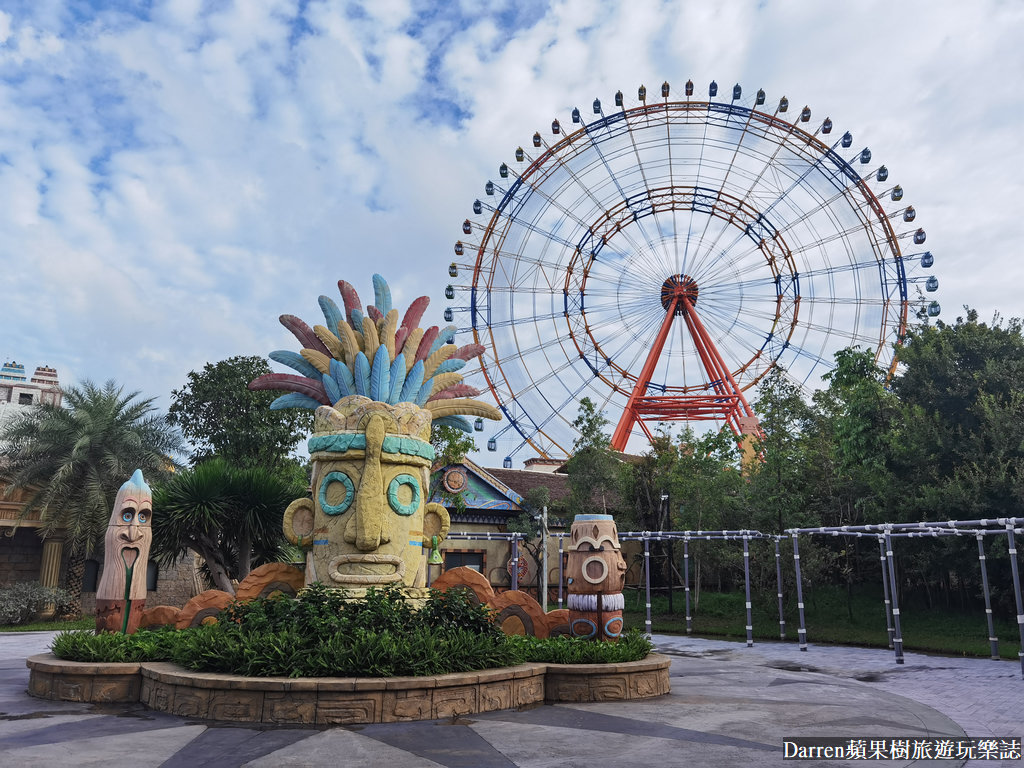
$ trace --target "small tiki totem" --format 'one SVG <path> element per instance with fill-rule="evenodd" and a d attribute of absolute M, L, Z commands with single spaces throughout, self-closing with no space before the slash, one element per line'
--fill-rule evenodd
<path fill-rule="evenodd" d="M 567 568 L 569 623 L 571 634 L 576 637 L 615 641 L 622 633 L 623 592 L 626 564 L 622 557 L 616 526 L 611 515 L 576 515 L 571 529 Z"/>
<path fill-rule="evenodd" d="M 105 554 L 104 565 L 96 596 L 96 631 L 118 631 L 132 634 L 138 627 L 147 595 L 146 579 L 149 553 L 152 540 L 152 493 L 140 470 L 136 470 L 130 479 L 122 485 L 117 494 L 105 537 Z"/>

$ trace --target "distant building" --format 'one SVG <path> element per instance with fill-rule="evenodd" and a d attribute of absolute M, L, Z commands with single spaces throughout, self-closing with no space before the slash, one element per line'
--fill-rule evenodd
<path fill-rule="evenodd" d="M 6 486 L 0 481 L 0 585 L 26 581 L 37 581 L 46 586 L 57 586 L 60 580 L 63 555 L 63 535 L 53 535 L 44 540 L 37 534 L 41 524 L 38 511 L 22 518 L 21 510 L 25 500 L 24 492 L 17 492 L 9 497 L 5 497 Z M 6 362 L 0 370 L 0 424 L 39 404 L 61 405 L 62 395 L 56 369 L 45 366 L 37 367 L 30 379 L 26 374 L 25 366 L 16 362 Z"/>
<path fill-rule="evenodd" d="M 0 422 L 10 418 L 18 413 L 22 408 L 42 404 L 61 405 L 62 395 L 56 370 L 47 366 L 37 367 L 31 377 L 27 378 L 25 366 L 16 362 L 6 362 L 0 370 Z"/>

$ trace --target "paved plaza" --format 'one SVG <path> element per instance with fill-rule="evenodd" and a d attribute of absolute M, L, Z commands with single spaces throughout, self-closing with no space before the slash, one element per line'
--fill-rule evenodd
<path fill-rule="evenodd" d="M 538 706 L 521 711 L 495 712 L 442 721 L 329 728 L 260 728 L 208 723 L 149 711 L 140 705 L 106 706 L 37 700 L 27 695 L 26 656 L 47 651 L 52 633 L 0 633 L 0 765 L 28 768 L 35 766 L 163 766 L 167 768 L 313 766 L 496 768 L 510 766 L 571 767 L 630 766 L 959 765 L 953 761 L 905 762 L 782 761 L 782 737 L 1019 736 L 1024 735 L 1024 683 L 1018 663 L 907 654 L 905 665 L 896 666 L 890 651 L 812 645 L 805 653 L 794 643 L 760 643 L 749 649 L 743 643 L 655 635 L 657 650 L 672 656 L 671 694 L 648 701 Z M 971 768 L 998 763 L 971 761 Z"/>

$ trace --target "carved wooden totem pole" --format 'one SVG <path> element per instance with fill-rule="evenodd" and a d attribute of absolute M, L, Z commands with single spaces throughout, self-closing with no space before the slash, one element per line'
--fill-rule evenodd
<path fill-rule="evenodd" d="M 624 586 L 626 565 L 622 555 L 616 527 L 611 514 L 575 515 L 571 529 L 567 568 L 568 602 L 570 631 L 573 636 L 603 640 L 616 640 L 622 633 L 624 600 L 622 592 Z"/>
<path fill-rule="evenodd" d="M 144 609 L 147 595 L 147 567 L 152 538 L 152 493 L 140 470 L 136 470 L 130 479 L 122 485 L 117 494 L 105 536 L 105 554 L 104 565 L 96 596 L 96 631 L 118 631 L 129 634 L 136 631 Z"/>
<path fill-rule="evenodd" d="M 352 285 L 339 280 L 344 312 L 326 295 L 318 299 L 327 324 L 310 327 L 294 316 L 282 315 L 281 321 L 303 345 L 301 352 L 275 351 L 269 357 L 303 375 L 269 374 L 250 382 L 250 388 L 289 391 L 273 402 L 272 408 L 297 407 L 315 409 L 314 431 L 308 445 L 313 464 L 312 497 L 294 501 L 284 514 L 283 529 L 289 540 L 307 549 L 305 583 L 321 582 L 358 596 L 371 586 L 397 585 L 412 599 L 426 597 L 426 558 L 433 540 L 442 541 L 449 531 L 449 514 L 442 504 L 428 503 L 430 470 L 435 455 L 430 440 L 431 422 L 450 425 L 470 433 L 474 430 L 462 414 L 500 419 L 497 408 L 470 398 L 480 393 L 462 382 L 461 367 L 485 349 L 477 343 L 457 348 L 452 342 L 456 327 L 422 329 L 418 325 L 430 299 L 416 298 L 400 322 L 386 281 L 374 274 L 375 303 L 363 309 Z"/>

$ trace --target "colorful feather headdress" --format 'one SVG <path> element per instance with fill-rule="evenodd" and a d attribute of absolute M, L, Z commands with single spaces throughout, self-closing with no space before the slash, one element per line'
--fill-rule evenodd
<path fill-rule="evenodd" d="M 380 275 L 373 275 L 375 301 L 363 312 L 358 293 L 344 280 L 337 282 L 345 308 L 344 312 L 327 295 L 318 298 L 326 323 L 312 328 L 293 315 L 282 315 L 279 320 L 304 346 L 299 353 L 279 349 L 268 356 L 302 375 L 274 373 L 261 376 L 249 383 L 249 389 L 287 391 L 270 405 L 272 409 L 333 406 L 346 397 L 361 396 L 386 404 L 411 403 L 429 411 L 434 423 L 446 424 L 471 433 L 472 427 L 463 416 L 476 416 L 499 420 L 501 414 L 495 407 L 472 398 L 481 392 L 463 382 L 460 371 L 468 361 L 484 352 L 483 344 L 471 344 L 456 348 L 453 342 L 455 327 L 421 329 L 418 325 L 430 301 L 426 295 L 413 301 L 399 324 L 399 311 L 393 307 L 389 286 Z"/>

